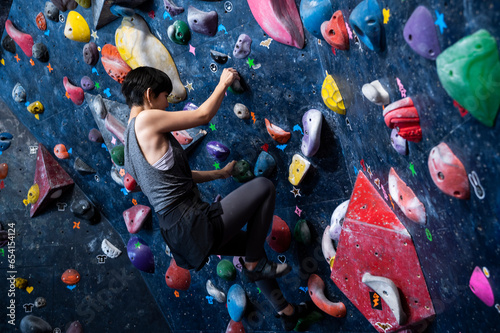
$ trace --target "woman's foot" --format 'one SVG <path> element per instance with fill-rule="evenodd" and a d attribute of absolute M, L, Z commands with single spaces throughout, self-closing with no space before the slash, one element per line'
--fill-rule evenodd
<path fill-rule="evenodd" d="M 299 319 L 304 316 L 311 311 L 311 307 L 309 302 L 307 303 L 302 303 L 298 305 L 294 304 L 291 304 L 286 308 L 278 315 L 281 321 L 283 328 L 287 331 L 291 331 L 295 328 L 297 324 Z M 290 308 L 288 308 L 291 307 L 291 311 Z"/>
<path fill-rule="evenodd" d="M 240 262 L 242 265 L 244 273 L 251 282 L 267 279 L 278 278 L 285 275 L 291 271 L 291 267 L 287 264 L 278 264 L 274 262 L 269 262 L 266 258 L 262 258 L 257 262 L 253 262 L 245 263 L 241 257 Z"/>

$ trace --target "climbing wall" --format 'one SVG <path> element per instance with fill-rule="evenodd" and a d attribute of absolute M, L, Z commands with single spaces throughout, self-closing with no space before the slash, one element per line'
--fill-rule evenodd
<path fill-rule="evenodd" d="M 269 177 L 277 188 L 276 215 L 286 222 L 292 232 L 299 220 L 306 219 L 313 240 L 306 246 L 294 237 L 288 250 L 279 254 L 266 245 L 269 258 L 291 264 L 295 269 L 279 282 L 287 299 L 295 303 L 308 300 L 308 277 L 315 272 L 324 281 L 328 300 L 345 303 L 347 316 L 337 319 L 323 312 L 323 319 L 309 327 L 314 332 L 374 332 L 374 327 L 333 281 L 330 267 L 322 253 L 321 238 L 335 208 L 351 196 L 358 173 L 363 173 L 411 236 L 436 316 L 428 330 L 434 332 L 494 331 L 499 325 L 500 272 L 498 240 L 500 236 L 499 146 L 495 139 L 499 132 L 498 120 L 490 127 L 454 104 L 438 77 L 436 61 L 417 55 L 404 39 L 403 28 L 416 8 L 422 4 L 431 12 L 433 32 L 441 51 L 482 28 L 499 40 L 500 5 L 494 1 L 379 1 L 379 10 L 368 9 L 384 32 L 380 50 L 370 50 L 364 39 L 363 25 L 349 20 L 359 1 L 333 1 L 331 11 L 342 10 L 349 50 L 334 49 L 315 32 L 307 30 L 311 21 L 328 20 L 302 11 L 305 40 L 304 48 L 281 44 L 261 28 L 246 1 L 195 2 L 175 1 L 186 10 L 175 17 L 166 11 L 163 1 L 147 1 L 134 10 L 144 19 L 153 35 L 168 49 L 187 93 L 185 101 L 169 106 L 173 110 L 182 110 L 188 101 L 200 106 L 213 90 L 224 67 L 236 67 L 248 88 L 243 94 L 228 93 L 217 115 L 203 129 L 208 133 L 188 152 L 192 169 L 207 170 L 224 167 L 207 152 L 206 143 L 217 140 L 231 150 L 227 161 L 245 159 L 253 167 L 264 149 L 276 160 L 276 169 Z M 44 257 L 35 257 L 39 249 L 19 240 L 16 250 L 19 266 L 28 269 L 39 285 L 52 286 L 45 295 L 51 311 L 33 310 L 33 315 L 40 316 L 56 328 L 78 318 L 86 331 L 108 331 L 123 327 L 123 331 L 137 332 L 149 322 L 151 332 L 225 331 L 230 318 L 226 306 L 207 293 L 205 285 L 208 279 L 227 294 L 232 284 L 242 284 L 250 303 L 243 321 L 246 331 L 282 331 L 281 324 L 256 286 L 239 278 L 228 282 L 217 275 L 217 264 L 228 257 L 213 257 L 200 272 L 192 272 L 189 290 L 172 289 L 164 282 L 170 259 L 159 231 L 156 217 L 137 234 L 154 254 L 154 273 L 139 272 L 127 258 L 127 244 L 131 238 L 121 214 L 137 204 L 149 205 L 142 193 L 129 193 L 115 180 L 120 178 L 120 167 L 114 170 L 109 151 L 120 144 L 118 137 L 104 129 L 92 101 L 102 95 L 109 112 L 121 120 L 124 101 L 119 84 L 102 67 L 105 44 L 116 45 L 115 34 L 122 21 L 121 17 L 97 29 L 95 10 L 104 1 L 92 1 L 91 8 L 75 7 L 81 21 L 71 18 L 69 10 L 61 12 L 56 21 L 46 20 L 47 30 L 40 30 L 36 23 L 37 14 L 44 11 L 45 1 L 13 0 L 8 17 L 15 27 L 47 47 L 49 59 L 29 58 L 17 44 L 14 53 L 0 48 L 0 96 L 19 122 L 0 120 L 0 131 L 13 134 L 13 146 L 0 154 L 0 163 L 25 163 L 23 174 L 9 172 L 1 187 L 1 221 L 16 220 L 20 239 L 49 240 L 52 244 Z M 70 212 L 58 212 L 55 202 L 31 220 L 23 203 L 35 177 L 35 155 L 27 152 L 37 141 L 43 144 L 76 184 L 102 215 L 101 222 L 78 231 L 67 225 L 74 245 L 67 245 L 61 222 L 74 219 Z M 422 140 L 408 143 L 407 154 L 399 154 L 391 144 L 391 129 L 385 124 L 384 107 L 372 103 L 362 92 L 362 86 L 377 80 L 387 92 L 391 103 L 410 96 L 418 114 Z M 443 141 L 463 164 L 471 195 L 465 200 L 446 195 L 434 184 L 428 166 L 429 153 Z M 322 117 L 319 151 L 307 160 L 312 164 L 300 184 L 293 186 L 288 179 L 293 156 L 300 153 L 304 131 L 302 116 L 310 109 L 320 110 Z M 84 297 L 97 297 L 101 288 L 98 282 L 111 278 L 103 275 L 102 266 L 110 273 L 125 270 L 141 282 L 119 293 L 112 305 L 93 316 L 79 305 Z M 186 46 L 170 41 L 167 28 L 177 20 L 188 22 L 189 4 L 204 12 L 215 11 L 219 17 L 214 37 L 192 31 Z M 390 193 L 388 176 L 391 166 L 426 208 L 425 223 L 414 223 L 402 211 Z M 89 26 L 88 38 L 98 46 L 100 60 L 91 66 L 83 60 L 84 42 L 68 39 L 64 33 L 68 20 L 76 34 L 83 18 Z M 224 196 L 240 185 L 233 178 L 199 185 L 204 200 L 212 201 L 217 194 Z M 493 293 L 494 304 L 484 304 L 471 290 L 468 283 L 476 266 Z M 112 242 L 125 253 L 100 265 L 95 264 L 100 242 L 108 235 L 114 235 Z M 60 280 L 61 273 L 73 266 L 83 277 L 73 290 L 74 304 L 62 294 L 70 291 Z M 86 75 L 95 87 L 79 102 L 77 90 L 65 91 L 64 76 L 76 87 Z M 35 300 L 24 290 L 16 290 L 16 328 L 26 313 L 22 303 Z M 292 134 L 286 143 L 275 141 L 268 133 L 264 119 Z M 243 33 L 252 40 L 249 54 L 240 59 L 232 54 Z M 334 112 L 322 98 L 338 89 L 345 107 Z M 240 120 L 232 110 L 236 102 L 248 106 L 250 118 Z M 26 100 L 17 103 L 11 94 L 17 82 L 26 90 Z M 77 172 L 73 164 L 78 157 L 96 171 L 92 173 Z M 104 143 L 90 141 L 89 132 L 93 127 L 103 131 Z M 45 112 L 35 115 L 26 109 L 34 101 L 41 101 Z M 218 63 L 209 55 L 214 50 L 230 56 L 226 64 Z M 55 158 L 54 147 L 63 143 L 69 155 L 66 159 Z M 58 199 L 69 203 L 75 198 L 71 190 Z M 24 125 L 34 138 L 20 134 Z M 2 331 L 15 329 L 2 321 Z M 488 89 L 498 88 L 498 82 L 493 79 Z M 2 258 L 2 271 L 7 271 L 7 260 Z M 5 293 L 1 304 L 10 302 Z M 8 35 L 1 26 L 2 40 Z M 35 230 L 31 225 L 47 226 Z M 106 308 L 98 302 L 96 308 Z"/>

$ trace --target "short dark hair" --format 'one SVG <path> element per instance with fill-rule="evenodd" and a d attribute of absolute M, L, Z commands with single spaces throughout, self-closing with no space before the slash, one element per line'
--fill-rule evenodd
<path fill-rule="evenodd" d="M 136 105 L 143 105 L 144 101 L 144 94 L 150 87 L 155 96 L 157 96 L 163 92 L 171 93 L 172 89 L 172 83 L 167 74 L 162 71 L 152 67 L 142 66 L 143 67 L 138 67 L 130 71 L 126 76 L 122 84 L 121 90 L 129 107 Z"/>

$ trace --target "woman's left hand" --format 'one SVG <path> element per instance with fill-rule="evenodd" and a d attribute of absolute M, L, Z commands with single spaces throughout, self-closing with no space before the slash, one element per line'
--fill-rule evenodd
<path fill-rule="evenodd" d="M 224 179 L 228 178 L 232 176 L 232 172 L 233 168 L 236 163 L 236 161 L 234 160 L 229 163 L 222 169 L 221 170 L 221 175 L 223 179 Z"/>

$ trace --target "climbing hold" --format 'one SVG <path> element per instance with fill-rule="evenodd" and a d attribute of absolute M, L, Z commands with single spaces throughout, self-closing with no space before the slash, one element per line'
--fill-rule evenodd
<path fill-rule="evenodd" d="M 55 22 L 58 22 L 59 20 L 59 9 L 50 1 L 46 1 L 44 9 L 44 13 L 47 18 Z"/>
<path fill-rule="evenodd" d="M 323 83 L 322 88 L 321 94 L 324 102 L 327 107 L 333 111 L 339 114 L 345 115 L 346 112 L 344 102 L 338 87 L 334 79 L 331 75 L 327 75 Z"/>
<path fill-rule="evenodd" d="M 198 108 L 198 106 L 191 102 L 187 102 L 189 103 L 186 103 L 183 109 L 184 110 L 197 110 Z"/>
<path fill-rule="evenodd" d="M 267 237 L 266 240 L 269 246 L 275 251 L 279 253 L 285 252 L 289 249 L 291 242 L 291 233 L 289 228 L 286 222 L 278 216 L 274 215 L 273 220 L 271 232 Z"/>
<path fill-rule="evenodd" d="M 40 308 L 45 307 L 46 305 L 46 299 L 42 297 L 37 297 L 34 302 L 35 307 Z"/>
<path fill-rule="evenodd" d="M 168 98 L 169 103 L 177 103 L 185 99 L 187 95 L 186 90 L 180 79 L 176 66 L 173 59 L 168 51 L 165 47 L 151 32 L 146 22 L 141 16 L 134 14 L 134 17 L 124 17 L 120 26 L 115 33 L 115 44 L 122 59 L 132 68 L 136 68 L 140 66 L 149 66 L 160 70 L 166 73 L 172 81 L 173 89 Z"/>
<path fill-rule="evenodd" d="M 100 214 L 98 210 L 94 206 L 87 198 L 85 195 L 74 195 L 73 199 L 70 205 L 70 210 L 77 218 L 86 220 L 89 224 L 94 225 L 100 221 Z"/>
<path fill-rule="evenodd" d="M 310 244 L 312 236 L 311 237 L 311 232 L 308 225 L 306 220 L 304 219 L 300 219 L 296 224 L 294 230 L 294 239 L 299 242 L 305 245 L 306 245 Z"/>
<path fill-rule="evenodd" d="M 0 179 L 5 179 L 7 177 L 8 173 L 8 164 L 4 163 L 0 163 Z"/>
<path fill-rule="evenodd" d="M 187 45 L 189 41 L 191 38 L 191 33 L 188 24 L 183 21 L 179 20 L 178 20 L 168 27 L 167 32 L 169 39 L 173 42 L 177 44 L 183 45 Z"/>
<path fill-rule="evenodd" d="M 78 4 L 75 0 L 51 0 L 54 4 L 59 10 L 64 12 L 67 10 L 72 10 L 76 8 L 77 8 Z"/>
<path fill-rule="evenodd" d="M 182 13 L 184 12 L 184 8 L 176 5 L 172 0 L 162 0 L 164 1 L 164 5 L 166 10 L 172 17 Z"/>
<path fill-rule="evenodd" d="M 38 146 L 38 150 L 36 162 L 36 168 L 34 180 L 34 183 L 39 186 L 39 200 L 37 200 L 35 204 L 32 204 L 30 211 L 30 216 L 33 217 L 41 210 L 51 202 L 59 198 L 65 190 L 70 188 L 75 184 L 71 178 L 52 156 L 43 145 L 39 143 Z"/>
<path fill-rule="evenodd" d="M 403 33 L 405 40 L 412 49 L 418 54 L 428 59 L 435 60 L 441 52 L 433 17 L 430 11 L 424 6 L 418 6 L 413 12 L 405 25 Z"/>
<path fill-rule="evenodd" d="M 334 260 L 336 255 L 336 251 L 331 237 L 330 236 L 330 225 L 327 225 L 323 233 L 321 246 L 322 248 L 322 252 L 325 259 L 330 268 L 331 269 L 332 269 Z"/>
<path fill-rule="evenodd" d="M 68 285 L 73 285 L 77 284 L 80 280 L 81 276 L 79 272 L 74 269 L 68 269 L 62 274 L 61 278 L 62 282 L 63 282 Z"/>
<path fill-rule="evenodd" d="M 28 34 L 22 32 L 15 28 L 12 22 L 8 18 L 5 23 L 5 29 L 8 35 L 14 40 L 17 45 L 19 45 L 28 58 L 32 57 L 32 49 L 34 42 L 32 36 Z"/>
<path fill-rule="evenodd" d="M 81 105 L 83 103 L 84 99 L 84 93 L 83 89 L 70 83 L 66 75 L 63 79 L 63 81 L 64 87 L 70 98 L 73 103 L 77 105 Z"/>
<path fill-rule="evenodd" d="M 322 39 L 322 29 L 320 28 L 323 22 L 328 21 L 333 14 L 332 3 L 328 0 L 305 0 L 300 2 L 300 16 L 305 29 L 309 31 L 313 36 L 319 39 Z M 345 31 L 345 24 L 344 29 Z"/>
<path fill-rule="evenodd" d="M 85 44 L 83 48 L 83 58 L 85 62 L 86 63 L 91 66 L 92 66 L 96 65 L 99 59 L 99 52 L 96 43 L 92 42 L 88 42 L 90 43 Z M 104 67 L 104 62 L 103 65 Z"/>
<path fill-rule="evenodd" d="M 98 119 L 105 119 L 107 115 L 107 110 L 103 99 L 101 95 L 99 94 L 94 97 L 95 98 L 90 98 L 88 101 L 89 106 L 94 113 L 96 115 L 97 115 Z M 86 95 L 89 96 L 94 96 L 92 95 Z"/>
<path fill-rule="evenodd" d="M 228 89 L 228 90 L 234 94 L 241 94 L 247 90 L 244 81 L 241 80 L 241 77 L 240 80 L 236 79 L 235 79 L 231 85 Z"/>
<path fill-rule="evenodd" d="M 399 325 L 403 325 L 407 320 L 407 316 L 402 307 L 398 289 L 392 280 L 388 278 L 380 276 L 374 276 L 367 272 L 362 275 L 362 282 L 370 288 L 374 290 L 385 302 L 389 307 L 393 313 Z"/>
<path fill-rule="evenodd" d="M 123 212 L 123 216 L 128 232 L 134 234 L 139 232 L 142 227 L 151 217 L 151 208 L 147 206 L 138 204 L 131 207 Z"/>
<path fill-rule="evenodd" d="M 185 130 L 180 130 L 182 131 L 176 131 L 172 132 L 172 133 L 177 141 L 182 145 L 186 145 L 192 142 L 193 140 L 193 139 L 189 133 Z"/>
<path fill-rule="evenodd" d="M 386 42 L 382 11 L 377 0 L 363 0 L 357 5 L 351 13 L 349 18 L 349 22 L 358 37 L 370 50 L 379 51 L 384 51 Z"/>
<path fill-rule="evenodd" d="M 39 317 L 31 315 L 24 316 L 20 323 L 20 329 L 22 333 L 50 333 L 52 332 L 52 328 L 46 321 Z"/>
<path fill-rule="evenodd" d="M 337 241 L 338 243 L 344 220 L 350 200 L 347 200 L 338 205 L 332 214 L 330 224 L 329 234 L 331 239 Z"/>
<path fill-rule="evenodd" d="M 301 150 L 304 155 L 308 157 L 315 155 L 319 148 L 320 144 L 320 140 L 322 124 L 322 114 L 319 110 L 311 109 L 305 113 L 302 118 L 302 122 L 304 130 L 304 135 L 302 139 Z"/>
<path fill-rule="evenodd" d="M 75 0 L 78 4 L 84 8 L 90 8 L 91 4 L 91 0 Z"/>
<path fill-rule="evenodd" d="M 389 104 L 390 98 L 388 93 L 377 79 L 368 84 L 364 84 L 362 88 L 362 93 L 369 101 L 378 105 L 384 105 Z"/>
<path fill-rule="evenodd" d="M 265 151 L 261 151 L 256 162 L 254 170 L 254 173 L 256 177 L 261 176 L 266 177 L 270 177 L 270 176 L 276 167 L 276 162 L 273 156 L 268 153 Z"/>
<path fill-rule="evenodd" d="M 124 185 L 125 187 L 128 192 L 131 192 L 135 190 L 137 185 L 137 183 L 135 179 L 128 173 L 127 172 L 123 179 Z"/>
<path fill-rule="evenodd" d="M 233 284 L 230 288 L 228 292 L 227 301 L 227 306 L 229 314 L 232 320 L 237 322 L 241 320 L 245 311 L 247 304 L 246 294 L 242 286 L 238 284 Z"/>
<path fill-rule="evenodd" d="M 82 88 L 84 91 L 88 91 L 93 90 L 95 85 L 94 84 L 93 80 L 89 77 L 87 76 L 83 76 L 80 82 L 80 84 Z"/>
<path fill-rule="evenodd" d="M 434 182 L 439 189 L 446 194 L 461 199 L 469 199 L 470 195 L 470 191 L 467 173 L 463 164 L 455 155 L 446 143 L 442 142 L 431 150 L 428 160 L 428 166 L 431 177 Z"/>
<path fill-rule="evenodd" d="M 399 178 L 393 167 L 391 168 L 388 176 L 389 190 L 391 196 L 394 200 L 403 213 L 411 220 L 417 223 L 424 224 L 426 223 L 426 213 L 424 205 L 422 203 L 414 193 L 411 188 L 407 186 L 405 182 Z"/>
<path fill-rule="evenodd" d="M 226 299 L 226 294 L 222 290 L 218 288 L 213 284 L 211 280 L 207 280 L 206 287 L 207 293 L 211 296 L 215 298 L 217 302 L 222 303 L 226 303 L 227 297 Z"/>
<path fill-rule="evenodd" d="M 42 31 L 45 31 L 47 28 L 47 23 L 44 14 L 41 12 L 40 11 L 37 15 L 35 20 L 36 20 L 37 27 Z"/>
<path fill-rule="evenodd" d="M 288 179 L 291 184 L 295 186 L 299 185 L 304 178 L 310 166 L 310 162 L 305 159 L 305 158 L 298 154 L 294 154 L 292 160 L 292 161 L 289 167 L 289 175 Z"/>
<path fill-rule="evenodd" d="M 101 61 L 104 68 L 107 74 L 112 78 L 119 83 L 122 83 L 131 68 L 122 58 L 117 48 L 110 44 L 105 44 L 101 52 Z"/>
<path fill-rule="evenodd" d="M 398 130 L 397 128 L 393 128 L 391 132 L 391 143 L 393 147 L 399 154 L 404 155 L 408 154 L 408 147 L 407 140 L 398 134 Z"/>
<path fill-rule="evenodd" d="M 100 143 L 104 142 L 102 135 L 96 128 L 92 128 L 89 132 L 88 137 L 90 141 Z"/>
<path fill-rule="evenodd" d="M 245 333 L 244 327 L 242 323 L 243 322 L 237 322 L 231 319 L 226 329 L 225 333 Z"/>
<path fill-rule="evenodd" d="M 240 119 L 249 119 L 250 117 L 250 113 L 248 109 L 245 105 L 240 103 L 236 103 L 234 106 L 233 110 L 236 116 Z"/>
<path fill-rule="evenodd" d="M 235 267 L 231 261 L 224 259 L 218 263 L 217 268 L 217 275 L 221 278 L 227 281 L 231 281 L 235 279 L 236 275 L 236 271 Z"/>
<path fill-rule="evenodd" d="M 57 144 L 54 148 L 54 154 L 60 159 L 67 159 L 69 158 L 69 154 L 64 144 Z"/>
<path fill-rule="evenodd" d="M 4 39 L 2 41 L 2 47 L 9 52 L 14 54 L 15 52 L 16 54 L 16 48 L 14 40 L 8 35 L 5 35 Z"/>
<path fill-rule="evenodd" d="M 188 290 L 190 286 L 191 280 L 191 275 L 189 270 L 181 267 L 177 266 L 176 262 L 173 257 L 170 262 L 170 265 L 166 272 L 165 277 L 166 282 L 167 286 L 173 289 L 178 290 Z"/>
<path fill-rule="evenodd" d="M 248 181 L 254 178 L 255 177 L 253 173 L 252 172 L 251 167 L 248 161 L 244 160 L 240 160 L 238 161 L 237 161 L 233 168 L 232 173 L 232 177 L 237 181 L 241 183 Z"/>
<path fill-rule="evenodd" d="M 259 25 L 265 32 L 270 37 L 278 42 L 301 49 L 304 47 L 304 34 L 302 24 L 297 7 L 294 0 L 283 0 L 279 1 L 275 0 L 248 0 L 248 4 L 253 15 Z"/>
<path fill-rule="evenodd" d="M 26 289 L 28 286 L 28 280 L 25 279 L 20 277 L 16 277 L 15 280 L 15 287 L 19 289 Z"/>
<path fill-rule="evenodd" d="M 134 236 L 128 241 L 127 248 L 128 256 L 134 266 L 138 269 L 142 271 L 150 273 L 154 273 L 155 270 L 154 257 L 151 250 L 145 241 L 139 237 Z"/>
<path fill-rule="evenodd" d="M 251 50 L 251 46 L 252 40 L 249 36 L 245 34 L 241 34 L 238 38 L 238 41 L 237 41 L 233 50 L 233 56 L 240 59 L 244 59 L 245 58 L 250 54 Z"/>
<path fill-rule="evenodd" d="M 469 286 L 472 292 L 482 301 L 488 306 L 494 306 L 494 294 L 491 286 L 487 278 L 484 274 L 482 270 L 477 266 L 476 266 L 472 274 L 469 282 Z"/>
<path fill-rule="evenodd" d="M 124 134 L 126 127 L 123 123 L 110 113 L 106 113 L 105 124 L 105 128 L 115 136 L 120 142 L 125 143 L 124 136 Z"/>
<path fill-rule="evenodd" d="M 131 8 L 119 5 L 111 5 L 110 10 L 111 13 L 116 16 L 121 17 L 131 17 L 135 14 L 135 10 Z"/>
<path fill-rule="evenodd" d="M 322 279 L 316 274 L 312 274 L 308 280 L 308 288 L 309 294 L 311 298 L 314 303 L 319 309 L 332 316 L 340 318 L 346 316 L 346 309 L 345 305 L 341 302 L 334 303 L 327 299 L 326 295 L 324 293 L 325 285 Z"/>
<path fill-rule="evenodd" d="M 436 63 L 438 75 L 442 85 L 446 92 L 463 107 L 468 110 L 471 115 L 486 126 L 493 126 L 500 104 L 500 95 L 497 91 L 500 80 L 500 66 L 499 55 L 496 40 L 488 31 L 482 29 L 471 35 L 463 38 L 448 48 L 436 58 Z"/>
<path fill-rule="evenodd" d="M 386 125 L 390 128 L 399 128 L 398 134 L 408 141 L 417 142 L 421 141 L 422 137 L 422 131 L 420 125 L 420 121 L 418 113 L 410 96 L 397 101 L 390 104 L 384 109 L 383 114 Z"/>
<path fill-rule="evenodd" d="M 65 37 L 71 40 L 79 42 L 88 43 L 90 40 L 90 30 L 88 25 L 86 21 L 81 14 L 75 11 L 70 11 L 67 17 L 64 33 Z"/>
<path fill-rule="evenodd" d="M 349 41 L 349 36 L 346 27 L 346 25 L 342 11 L 339 10 L 332 14 L 328 22 L 328 18 L 322 23 L 320 27 L 321 35 L 329 45 L 336 49 L 341 50 L 349 50 L 350 46 Z"/>
<path fill-rule="evenodd" d="M 33 114 L 40 114 L 44 112 L 44 108 L 43 104 L 39 101 L 35 101 L 35 102 L 30 103 L 27 108 L 28 111 Z"/>
<path fill-rule="evenodd" d="M 283 144 L 287 142 L 290 138 L 292 133 L 288 132 L 284 131 L 284 130 L 277 126 L 272 124 L 267 118 L 265 118 L 265 122 L 267 130 L 269 134 L 273 139 L 279 143 Z"/>
<path fill-rule="evenodd" d="M 209 154 L 218 161 L 222 162 L 226 160 L 230 153 L 230 151 L 228 147 L 221 143 L 217 141 L 211 141 L 207 143 L 206 148 Z"/>
<path fill-rule="evenodd" d="M 32 54 L 34 58 L 39 60 L 42 62 L 47 62 L 49 59 L 49 54 L 48 49 L 46 45 L 42 43 L 35 43 L 32 48 Z"/>
<path fill-rule="evenodd" d="M 11 143 L 11 141 L 13 138 L 12 134 L 11 134 L 7 132 L 2 132 L 4 133 L 0 133 L 0 152 L 2 152 L 6 150 L 10 147 Z"/>
<path fill-rule="evenodd" d="M 27 202 L 31 204 L 35 204 L 38 201 L 40 192 L 38 183 L 31 186 L 28 192 L 27 198 Z"/>
<path fill-rule="evenodd" d="M 323 315 L 319 312 L 317 311 L 313 311 L 311 312 L 305 316 L 300 318 L 299 319 L 296 326 L 294 330 L 298 332 L 302 332 L 309 331 L 309 327 L 313 324 L 323 319 Z"/>
<path fill-rule="evenodd" d="M 107 239 L 103 239 L 102 243 L 101 244 L 101 249 L 106 256 L 110 258 L 116 258 L 123 252 L 120 250 L 109 241 Z"/>
<path fill-rule="evenodd" d="M 80 322 L 78 320 L 76 321 L 71 322 L 65 333 L 83 333 L 83 328 Z"/>
<path fill-rule="evenodd" d="M 16 83 L 12 91 L 12 96 L 15 101 L 19 103 L 22 103 L 26 101 L 26 92 L 24 88 L 20 83 Z"/>
<path fill-rule="evenodd" d="M 213 60 L 220 64 L 225 64 L 228 60 L 229 56 L 225 54 L 211 49 L 210 54 Z"/>
<path fill-rule="evenodd" d="M 214 36 L 218 30 L 218 15 L 216 11 L 204 12 L 192 6 L 188 6 L 188 23 L 190 28 L 195 32 L 210 36 Z"/>
<path fill-rule="evenodd" d="M 118 166 L 124 166 L 124 147 L 123 145 L 119 145 L 114 147 L 111 149 L 111 157 L 113 162 Z"/>

